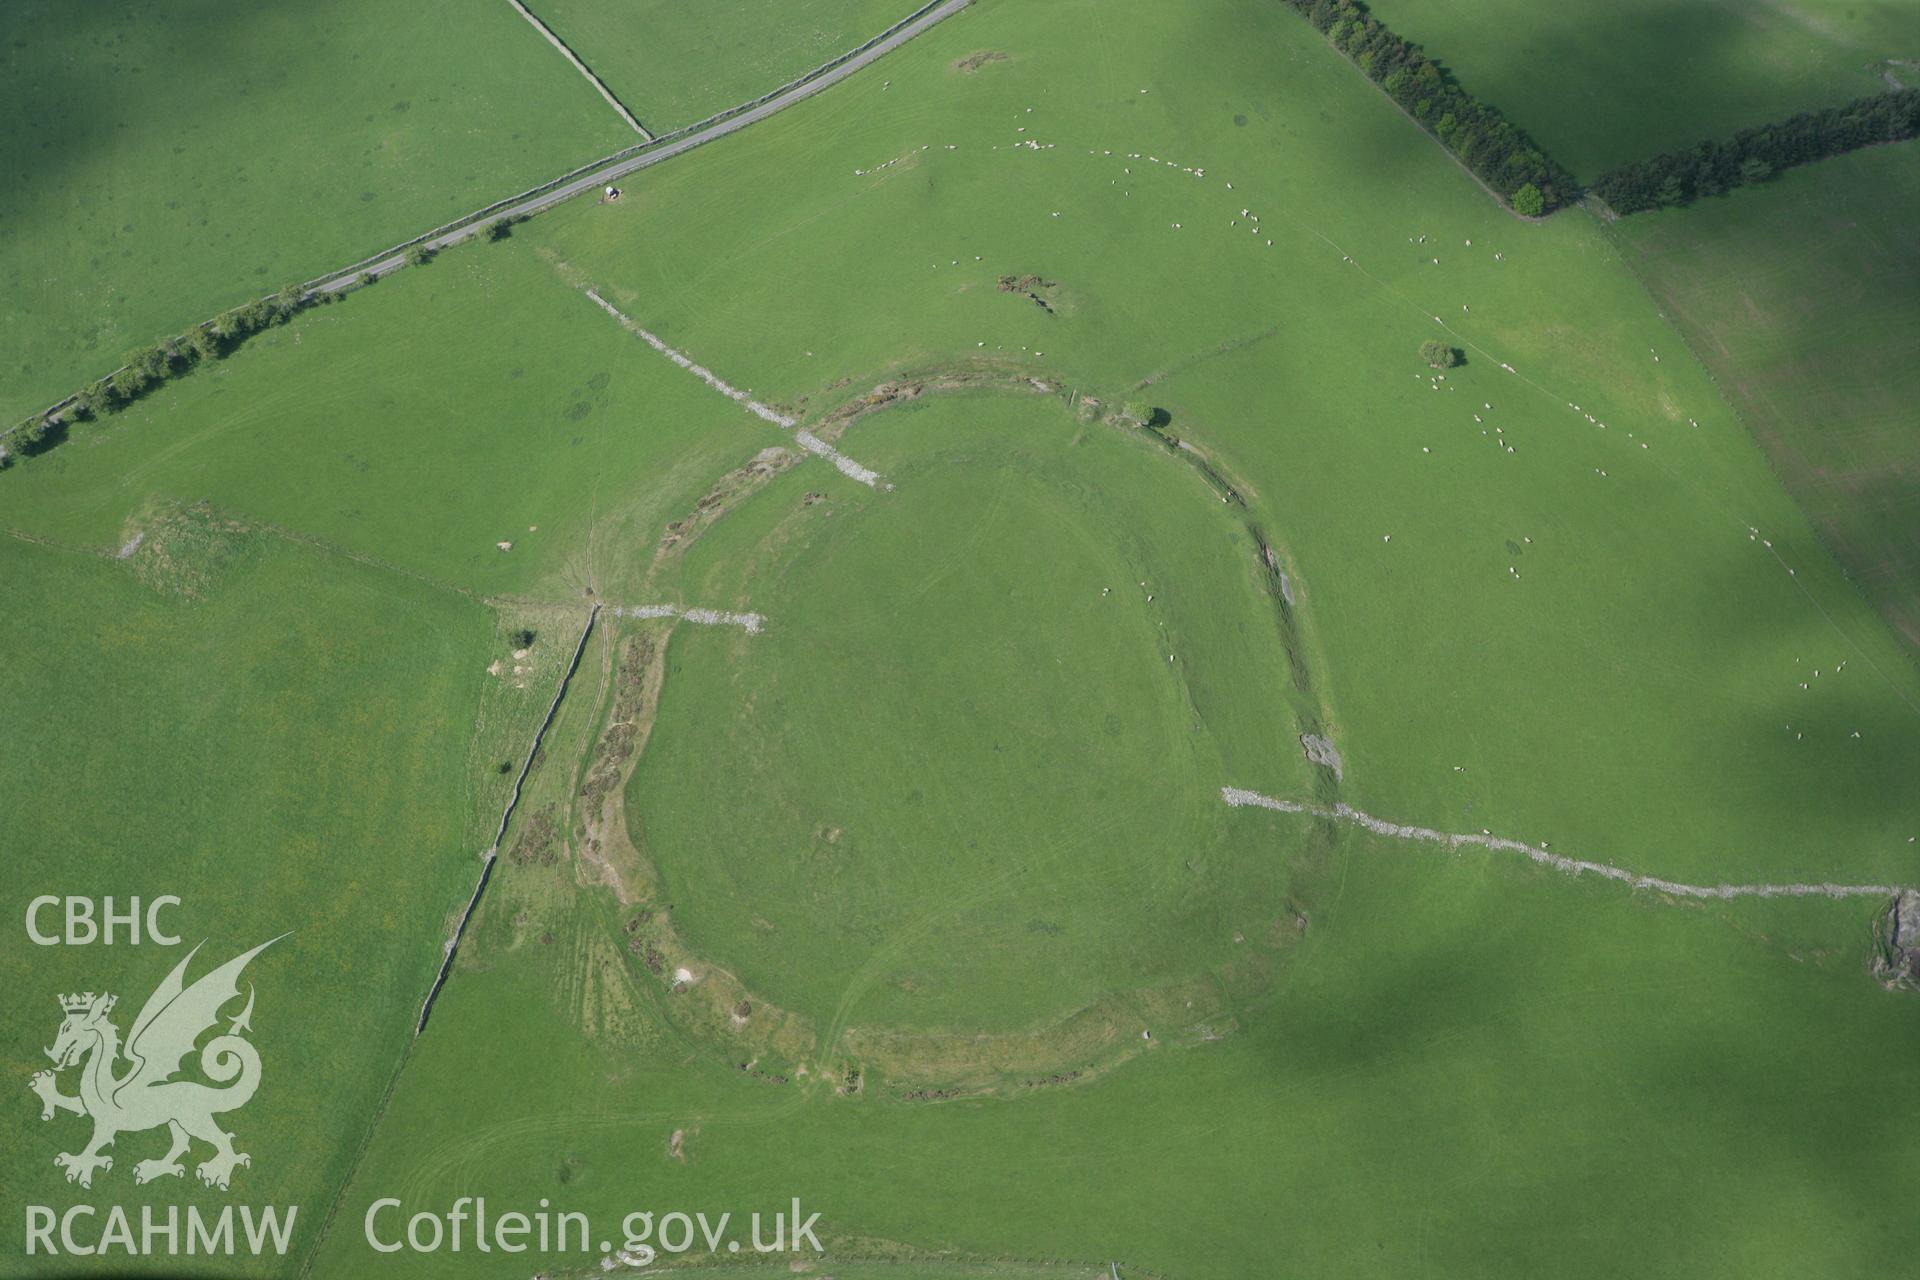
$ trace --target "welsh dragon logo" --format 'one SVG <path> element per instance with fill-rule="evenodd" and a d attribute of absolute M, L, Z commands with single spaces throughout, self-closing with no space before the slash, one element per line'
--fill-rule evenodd
<path fill-rule="evenodd" d="M 250 983 L 245 1008 L 199 1050 L 199 1072 L 220 1087 L 175 1077 L 203 1034 L 219 1022 L 221 1008 L 239 996 L 238 979 L 246 965 L 278 937 L 255 947 L 186 986 L 185 974 L 199 946 L 188 953 L 146 1001 L 122 1044 L 118 1027 L 109 1019 L 118 997 L 90 992 L 60 997 L 64 1017 L 53 1047 L 45 1051 L 56 1065 L 33 1075 L 29 1086 L 41 1100 L 43 1121 L 63 1110 L 93 1119 L 93 1136 L 82 1150 L 53 1157 L 70 1182 L 90 1188 L 95 1170 L 112 1170 L 113 1158 L 102 1153 L 120 1134 L 167 1126 L 172 1143 L 163 1157 L 138 1161 L 133 1170 L 136 1184 L 185 1173 L 181 1161 L 195 1138 L 214 1147 L 214 1154 L 195 1168 L 200 1182 L 226 1191 L 235 1167 L 250 1164 L 250 1156 L 237 1151 L 214 1117 L 243 1107 L 254 1095 L 262 1075 L 259 1054 L 242 1033 L 249 1031 L 254 999 Z M 61 1094 L 55 1074 L 80 1064 L 78 1095 Z"/>

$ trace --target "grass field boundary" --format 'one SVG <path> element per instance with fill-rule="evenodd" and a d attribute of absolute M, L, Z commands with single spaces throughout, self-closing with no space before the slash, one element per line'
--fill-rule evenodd
<path fill-rule="evenodd" d="M 1794 491 L 1781 461 L 1760 441 L 1760 436 L 1691 335 L 1676 320 L 1668 320 L 1668 327 L 1713 387 L 1719 399 L 1759 451 L 1775 481 L 1790 495 Z M 1615 229 L 1621 215 L 1601 216 L 1596 213 L 1623 266 L 1656 310 L 1666 315 L 1667 303 L 1647 275 L 1637 254 L 1632 252 Z M 1873 612 L 1887 622 L 1894 635 L 1904 637 L 1904 632 L 1854 578 L 1849 559 L 1842 557 L 1827 526 L 1807 513 L 1808 524 L 1817 543 L 1835 563 L 1847 566 L 1846 581 Z M 1920 714 L 1920 706 L 1894 682 L 1876 660 L 1855 643 L 1852 649 L 1910 711 Z M 1793 574 L 1798 591 L 1815 607 L 1836 634 L 1845 634 L 1828 611 Z M 1911 666 L 1920 671 L 1920 646 L 1908 646 L 1905 651 Z M 1769 554 L 1784 568 L 1789 567 L 1777 548 L 1767 547 Z"/>
<path fill-rule="evenodd" d="M 1369 83 L 1408 121 L 1438 144 L 1449 160 L 1473 181 L 1510 216 L 1525 222 L 1544 222 L 1551 214 L 1525 215 L 1514 209 L 1510 202 L 1469 166 L 1467 162 L 1438 139 L 1419 119 L 1393 98 L 1383 85 L 1367 76 Z M 1348 57 L 1342 52 L 1341 57 Z"/>
<path fill-rule="evenodd" d="M 1330 806 L 1280 799 L 1242 788 L 1222 787 L 1221 798 L 1230 808 L 1248 807 L 1348 823 L 1383 837 L 1444 845 L 1450 851 L 1466 846 L 1479 846 L 1492 851 L 1518 853 L 1551 870 L 1574 876 L 1586 874 L 1686 898 L 1727 900 L 1736 898 L 1821 897 L 1839 899 L 1858 897 L 1891 897 L 1909 890 L 1906 886 L 1873 884 L 1801 883 L 1766 883 L 1695 885 L 1633 872 L 1612 864 L 1571 858 L 1549 852 L 1543 843 L 1538 847 L 1491 834 L 1448 833 L 1429 828 L 1391 823 L 1342 803 Z"/>
<path fill-rule="evenodd" d="M 440 249 L 445 236 L 471 227 L 496 215 L 530 216 L 551 204 L 522 212 L 518 206 L 540 201 L 571 182 L 593 175 L 615 178 L 731 131 L 722 127 L 744 115 L 777 103 L 783 108 L 839 79 L 817 83 L 941 10 L 926 26 L 971 4 L 973 0 L 932 0 L 874 37 L 761 96 L 718 112 L 707 118 L 584 164 L 559 176 L 366 257 L 349 266 L 308 281 L 302 288 L 313 293 L 372 267 L 376 276 L 389 260 L 418 244 Z M 569 192 L 550 203 L 556 203 L 578 192 Z"/>
<path fill-rule="evenodd" d="M 932 0 L 879 34 L 775 90 L 678 130 L 608 155 L 340 268 L 293 287 L 304 304 L 406 267 L 408 251 L 421 247 L 433 253 L 468 239 L 497 217 L 516 222 L 533 216 L 593 187 L 679 155 L 774 114 L 821 91 L 971 5 L 974 0 Z M 61 415 L 81 397 L 76 391 L 27 419 L 50 424 L 63 423 Z M 0 454 L 4 451 L 17 426 L 0 429 Z M 93 381 L 105 381 L 131 367 L 124 363 Z M 217 316 L 188 327 L 188 332 L 212 322 Z"/>
<path fill-rule="evenodd" d="M 754 398 L 747 392 L 735 387 L 704 366 L 697 363 L 627 316 L 593 289 L 588 287 L 585 295 L 618 321 L 623 328 L 639 337 L 655 350 L 683 369 L 693 374 L 714 390 L 736 402 L 756 416 L 780 428 L 791 429 L 797 424 L 795 419 Z"/>
<path fill-rule="evenodd" d="M 566 43 L 551 27 L 519 0 L 508 0 L 509 4 L 551 44 L 585 78 L 591 83 L 603 98 L 635 132 L 650 143 L 656 136 L 643 126 L 612 90 Z"/>
<path fill-rule="evenodd" d="M 489 883 L 507 828 L 521 798 L 525 782 L 537 757 L 546 733 L 552 724 L 580 662 L 601 608 L 597 603 L 591 610 L 569 662 L 562 674 L 553 699 L 533 738 L 500 819 L 494 839 L 483 857 L 482 870 L 458 923 L 445 945 L 445 953 L 437 975 L 423 1002 L 415 1030 L 415 1037 L 424 1032 L 434 1004 L 449 977 L 460 943 Z"/>

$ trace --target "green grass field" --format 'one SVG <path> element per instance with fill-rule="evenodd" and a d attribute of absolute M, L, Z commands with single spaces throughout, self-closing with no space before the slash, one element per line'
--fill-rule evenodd
<path fill-rule="evenodd" d="M 1520 225 L 1475 195 L 1291 13 L 1226 4 L 1155 17 L 1100 58 L 1074 60 L 1064 26 L 982 5 L 897 55 L 891 91 L 869 80 L 634 184 L 631 204 L 563 209 L 527 231 L 654 330 L 728 376 L 791 403 L 820 401 L 842 377 L 861 388 L 896 369 L 994 357 L 1111 399 L 1142 382 L 1182 431 L 1221 455 L 1295 559 L 1330 674 L 1325 693 L 1350 769 L 1348 799 L 1381 816 L 1454 830 L 1489 829 L 1684 879 L 1898 878 L 1920 819 L 1901 783 L 1920 753 L 1920 684 L 1897 643 L 1833 565 L 1722 399 L 1592 220 Z M 1464 346 L 1470 362 L 1433 390 L 1415 350 L 1437 332 Z M 1057 315 L 994 287 L 1000 273 L 1035 273 L 1058 283 Z M 1012 54 L 970 76 L 949 68 L 962 46 Z M 1181 69 L 1205 63 L 1235 92 L 1191 84 Z M 909 84 L 920 106 L 902 115 L 882 108 Z M 1418 183 L 1419 213 L 1399 193 Z"/>
<path fill-rule="evenodd" d="M 1379 18 L 1447 64 L 1475 95 L 1497 106 L 1584 181 L 1613 166 L 1809 110 L 1841 103 L 1888 88 L 1887 72 L 1909 86 L 1919 79 L 1912 66 L 1888 65 L 1920 59 L 1920 39 L 1911 5 L 1901 0 L 1636 0 L 1603 6 L 1538 5 L 1522 0 L 1381 0 L 1370 6 Z"/>
<path fill-rule="evenodd" d="M 309 1247 L 409 1034 L 453 914 L 466 899 L 512 780 L 595 590 L 638 584 L 624 549 L 695 499 L 708 473 L 756 451 L 725 405 L 651 359 L 536 257 L 473 250 L 306 316 L 7 472 L 5 579 L 21 613 L 64 639 L 51 656 L 34 653 L 44 635 L 16 628 L 0 696 L 29 751 L 9 764 L 3 805 L 20 859 L 6 885 L 15 917 L 37 892 L 180 894 L 211 948 L 235 951 L 283 928 L 297 931 L 258 966 L 273 1118 L 238 1126 L 269 1180 L 247 1187 L 251 1203 L 297 1203 L 303 1212 L 295 1255 Z M 47 982 L 45 1008 L 21 1007 L 15 1066 L 25 1073 L 59 1021 L 52 993 L 126 978 L 122 1027 L 172 959 L 147 948 L 149 973 L 79 950 L 54 967 L 40 950 L 10 953 L 8 974 Z M 55 1147 L 24 1108 L 13 1136 L 37 1158 L 8 1183 L 9 1195 L 42 1204 L 73 1194 L 50 1161 Z M 503 287 L 548 303 L 549 311 L 490 304 Z M 151 1154 L 129 1135 L 116 1160 L 122 1170 Z M 538 634 L 524 658 L 511 635 L 525 627 Z"/>
<path fill-rule="evenodd" d="M 508 6 L 434 3 L 396 7 L 355 0 L 316 7 L 274 2 L 236 11 L 204 0 L 160 7 L 123 1 L 74 7 L 29 0 L 10 6 L 0 32 L 0 100 L 11 123 L 0 137 L 0 169 L 10 175 L 0 199 L 0 416 L 9 425 L 116 368 L 126 353 L 292 281 L 305 281 L 625 145 L 634 135 Z"/>
<path fill-rule="evenodd" d="M 473 245 L 252 340 L 246 348 L 105 419 L 78 427 L 71 440 L 9 474 L 8 524 L 69 541 L 118 546 L 132 517 L 155 499 L 209 501 L 466 591 L 576 602 L 588 586 L 616 594 L 632 580 L 625 542 L 645 538 L 697 497 L 709 474 L 752 455 L 758 439 L 733 408 L 654 357 L 531 254 L 501 245 Z"/>
<path fill-rule="evenodd" d="M 1079 836 L 1088 787 L 1049 797 L 995 778 L 994 742 L 963 731 L 968 696 L 991 725 L 1085 719 L 1072 676 L 1042 690 L 1025 682 L 1091 605 L 1076 600 L 1149 530 L 1145 494 L 1176 459 L 1136 457 L 1122 438 L 1077 439 L 1014 403 L 970 394 L 861 418 L 837 443 L 899 487 L 873 494 L 811 462 L 776 477 L 700 535 L 680 571 L 718 606 L 765 611 L 765 635 L 676 630 L 650 739 L 627 792 L 627 829 L 659 873 L 639 900 L 673 918 L 686 959 L 803 1018 L 803 1047 L 732 1056 L 623 937 L 642 916 L 552 869 L 509 873 L 446 1003 L 443 1038 L 416 1064 L 345 1204 L 349 1221 L 378 1194 L 429 1207 L 484 1186 L 503 1202 L 558 1197 L 601 1218 L 635 1207 L 751 1206 L 797 1194 L 838 1219 L 835 1260 L 893 1258 L 910 1274 L 940 1274 L 916 1248 L 1002 1266 L 1038 1257 L 1172 1275 L 1540 1272 L 1781 1274 L 1893 1264 L 1912 1234 L 1868 1205 L 1909 1176 L 1880 1104 L 1894 1055 L 1842 1053 L 1850 1039 L 1885 1045 L 1901 1006 L 1864 977 L 1869 902 L 1684 907 L 1514 862 L 1343 834 L 1329 861 L 1307 820 L 1242 810 L 1218 825 L 1223 872 L 1268 844 L 1309 927 L 1217 1042 L 1163 1044 L 1078 1087 L 929 1103 L 883 1072 L 856 1098 L 829 1087 L 850 1053 L 947 1017 L 981 1031 L 1128 978 L 1140 958 L 1049 957 L 1046 934 L 994 938 L 994 860 L 954 840 L 1018 842 L 1027 887 L 1049 901 L 1046 824 Z M 1289 558 L 1350 803 L 1404 821 L 1550 840 L 1555 850 L 1692 880 L 1909 879 L 1914 674 L 1596 223 L 1512 224 L 1292 17 L 1225 3 L 1174 15 L 1142 6 L 1094 58 L 1069 56 L 1072 15 L 985 3 L 898 56 L 888 72 L 917 108 L 889 114 L 870 80 L 646 179 L 618 209 L 567 209 L 525 236 L 701 362 L 810 416 L 898 372 L 1014 367 L 1086 395 L 1147 397 L 1221 467 Z M 1226 781 L 1300 797 L 1312 785 L 1271 716 L 1201 715 Z M 1183 569 L 1166 598 L 1203 682 L 1233 668 L 1234 595 Z M 473 1049 L 506 1007 L 538 1050 L 485 1063 L 492 1111 L 473 1109 Z M 1070 894 L 1066 920 L 1156 910 L 1151 869 L 1123 871 L 1129 904 Z M 1412 358 L 1439 315 L 1469 364 L 1438 384 Z M 1164 908 L 1151 947 L 1212 968 L 1219 957 Z M 1213 559 L 1201 513 L 1143 543 Z M 350 1224 L 328 1241 L 322 1274 L 370 1261 Z M 953 855 L 912 860 L 860 847 L 869 830 Z M 1046 280 L 1052 315 L 993 281 L 1023 272 Z M 1205 755 L 1184 745 L 1141 788 L 1175 785 Z M 1198 480 L 1182 474 L 1151 509 L 1178 520 Z M 961 796 L 914 795 L 893 778 L 951 775 Z M 1045 626 L 980 625 L 1057 598 Z M 1149 736 L 1154 700 L 1143 691 L 1116 700 Z M 1122 627 L 1101 622 L 1073 650 L 1101 655 Z M 981 48 L 1011 55 L 965 76 L 950 64 Z M 1069 520 L 1050 477 L 1087 479 Z M 1119 664 L 1098 683 L 1127 690 L 1149 675 Z M 1103 767 L 1097 737 L 1058 771 Z M 907 1172 L 880 1151 L 939 1151 Z M 1007 795 L 964 826 L 970 794 Z M 1173 799 L 1127 825 L 1178 820 Z"/>
<path fill-rule="evenodd" d="M 44 1125 L 24 1086 L 61 1021 L 56 993 L 108 989 L 119 996 L 121 1032 L 189 946 L 205 941 L 193 978 L 259 942 L 288 933 L 246 971 L 259 996 L 253 1024 L 272 1103 L 228 1119 L 254 1164 L 236 1173 L 235 1196 L 248 1204 L 300 1204 L 295 1256 L 317 1237 L 316 1209 L 352 1167 L 354 1150 L 400 1053 L 434 965 L 445 914 L 465 897 L 497 794 L 467 755 L 482 726 L 484 668 L 496 643 L 488 611 L 457 596 L 214 517 L 184 512 L 161 520 L 127 561 L 0 537 L 0 560 L 12 616 L 0 678 L 12 746 L 0 783 L 8 861 L 3 904 L 17 931 L 33 896 L 180 897 L 167 920 L 184 946 L 31 947 L 22 939 L 5 950 L 0 975 L 22 997 L 10 1006 L 6 1072 L 17 1095 L 3 1118 L 9 1161 L 0 1188 L 9 1204 L 115 1200 L 141 1194 L 166 1204 L 208 1203 L 193 1174 L 134 1193 L 134 1163 L 165 1152 L 165 1131 L 123 1134 L 89 1194 L 68 1186 L 51 1157 L 85 1144 L 87 1122 L 65 1114 Z M 10 1214 L 8 1274 L 19 1274 L 19 1216 Z"/>
<path fill-rule="evenodd" d="M 663 134 L 755 98 L 807 72 L 881 32 L 919 7 L 915 0 L 787 0 L 776 6 L 743 0 L 711 0 L 696 7 L 662 0 L 536 0 L 529 5 L 654 133 Z"/>
<path fill-rule="evenodd" d="M 617 1245 L 625 1213 L 768 1210 L 798 1195 L 833 1253 L 815 1273 L 839 1275 L 850 1258 L 919 1256 L 886 1276 L 952 1275 L 932 1257 L 1121 1264 L 1122 1276 L 1557 1274 L 1573 1276 L 1866 1274 L 1911 1254 L 1914 1233 L 1883 1199 L 1911 1185 L 1911 1120 L 1882 1101 L 1909 1078 L 1913 1030 L 1903 1000 L 1863 982 L 1853 946 L 1812 963 L 1793 934 L 1856 936 L 1853 908 L 1786 906 L 1677 911 L 1615 890 L 1409 857 L 1389 844 L 1350 843 L 1310 892 L 1315 921 L 1280 990 L 1248 1018 L 1248 1032 L 1207 1046 L 1146 1054 L 1102 1084 L 1001 1100 L 907 1103 L 772 1085 L 687 1055 L 683 1045 L 587 1039 L 555 1009 L 550 990 L 575 959 L 566 947 L 522 947 L 461 974 L 444 1005 L 445 1035 L 425 1039 L 315 1270 L 318 1275 L 522 1275 L 529 1262 L 492 1256 L 374 1256 L 359 1235 L 364 1207 L 381 1196 L 433 1211 L 482 1190 L 496 1208 L 550 1203 L 587 1214 L 602 1239 Z M 554 1275 L 594 1274 L 600 1253 L 541 1259 Z M 520 1029 L 524 1051 L 482 1051 L 503 1022 Z M 1284 848 L 1290 827 L 1260 833 Z"/>
<path fill-rule="evenodd" d="M 1907 144 L 1865 151 L 1782 176 L 1772 183 L 1683 211 L 1625 220 L 1619 226 L 1620 243 L 1665 309 L 1708 365 L 1847 571 L 1910 643 L 1920 644 L 1920 421 L 1920 367 L 1910 358 L 1914 335 L 1920 332 L 1920 246 L 1909 231 L 1920 210 L 1920 147 Z"/>
<path fill-rule="evenodd" d="M 1717 321 L 1738 247 L 1788 240 L 1797 178 L 1622 228 L 1573 212 L 1536 224 L 1510 218 L 1300 18 L 1268 0 L 1053 6 L 982 0 L 841 87 L 630 181 L 619 203 L 580 202 L 312 311 L 0 475 L 0 579 L 23 603 L 0 686 L 38 752 L 0 773 L 0 813 L 30 852 L 11 896 L 81 864 L 80 892 L 129 892 L 190 874 L 218 936 L 324 901 L 261 994 L 261 1051 L 275 1065 L 354 1046 L 245 1113 L 265 1198 L 300 1201 L 306 1275 L 597 1276 L 628 1212 L 818 1210 L 829 1253 L 810 1273 L 851 1278 L 1900 1274 L 1915 1253 L 1912 995 L 1878 986 L 1867 968 L 1881 895 L 1701 901 L 1222 800 L 1223 786 L 1528 844 L 1691 883 L 1920 883 L 1920 674 L 1873 600 L 1821 539 L 1841 527 L 1897 532 L 1897 499 L 1844 527 L 1754 444 L 1729 385 L 1778 359 L 1775 330 Z M 362 1227 L 376 1200 L 444 1213 L 459 1197 L 588 1213 L 592 1237 L 562 1254 L 375 1252 Z M 508 787 L 592 604 L 601 604 L 449 981 L 384 1110 L 374 1111 Z M 880 478 L 864 485 L 625 331 L 585 290 Z M 1782 408 L 1808 457 L 1846 442 L 1897 491 L 1899 437 Z M 1753 315 L 1790 315 L 1799 272 L 1888 271 L 1863 234 L 1751 288 Z M 16 950 L 0 961 L 23 991 L 90 986 L 131 964 Z M 1834 357 L 1847 422 L 1897 414 L 1903 373 Z M 73 1196 L 38 1156 L 0 1182 L 9 1204 Z M 1897 237 L 1864 176 L 1819 206 Z M 29 1070 L 55 1007 L 12 1019 L 15 1072 Z M 26 1097 L 0 1133 L 50 1156 Z M 1436 337 L 1466 356 L 1442 379 L 1417 353 Z M 1897 298 L 1828 339 L 1904 323 Z M 1309 763 L 1301 734 L 1329 737 L 1343 772 Z M 1812 301 L 1828 315 L 1860 305 L 1837 283 Z M 635 604 L 757 615 L 667 618 Z M 713 1273 L 765 1275 L 722 1249 Z"/>

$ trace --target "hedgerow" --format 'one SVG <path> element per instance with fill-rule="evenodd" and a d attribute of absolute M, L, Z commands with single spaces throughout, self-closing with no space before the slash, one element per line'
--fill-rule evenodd
<path fill-rule="evenodd" d="M 1492 190 L 1523 216 L 1540 216 L 1575 200 L 1580 192 L 1576 180 L 1496 109 L 1472 97 L 1417 45 L 1401 37 L 1371 15 L 1362 0 L 1284 0 L 1305 17 Z"/>
<path fill-rule="evenodd" d="M 0 468 L 16 457 L 37 453 L 61 438 L 66 424 L 119 410 L 167 380 L 185 373 L 197 364 L 224 357 L 254 333 L 282 323 L 310 305 L 331 300 L 336 294 L 304 295 L 300 287 L 289 285 L 273 295 L 248 302 L 182 334 L 129 353 L 122 367 L 106 377 L 87 385 L 54 411 L 28 418 L 0 435 Z"/>
<path fill-rule="evenodd" d="M 1920 136 L 1920 89 L 1906 89 L 1864 97 L 1846 104 L 1739 131 L 1725 142 L 1711 140 L 1616 168 L 1597 179 L 1591 190 L 1619 215 L 1686 204 L 1704 196 L 1723 194 L 1737 187 L 1763 181 L 1775 172 L 1872 145 Z"/>

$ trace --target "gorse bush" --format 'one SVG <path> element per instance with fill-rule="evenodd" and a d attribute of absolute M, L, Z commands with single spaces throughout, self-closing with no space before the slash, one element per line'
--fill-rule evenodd
<path fill-rule="evenodd" d="M 1490 188 L 1503 196 L 1517 213 L 1532 217 L 1550 212 L 1576 199 L 1579 189 L 1575 179 L 1496 109 L 1473 98 L 1418 46 L 1396 34 L 1372 16 L 1361 0 L 1284 0 L 1305 17 Z"/>
<path fill-rule="evenodd" d="M 1708 141 L 1616 168 L 1597 179 L 1591 190 L 1618 214 L 1684 205 L 1703 196 L 1721 195 L 1736 187 L 1761 182 L 1779 170 L 1842 154 L 1871 144 L 1920 137 L 1920 89 L 1905 89 L 1854 100 L 1847 104 L 1740 131 L 1726 141 Z"/>

